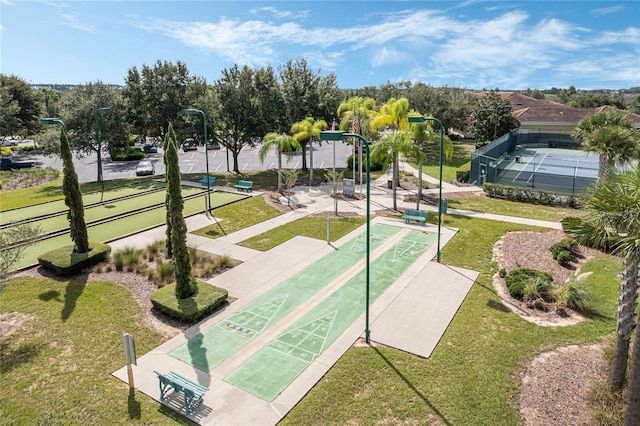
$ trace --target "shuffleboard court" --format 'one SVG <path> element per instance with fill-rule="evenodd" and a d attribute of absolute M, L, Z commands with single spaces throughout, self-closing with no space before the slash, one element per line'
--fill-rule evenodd
<path fill-rule="evenodd" d="M 336 279 L 365 256 L 366 248 L 365 234 L 361 233 L 355 238 L 343 245 L 340 250 L 333 251 L 315 262 L 257 298 L 242 309 L 200 333 L 170 353 L 174 357 L 203 371 L 207 372 L 262 333 L 271 325 L 286 315 L 317 292 Z M 371 230 L 371 249 L 373 250 L 389 238 L 399 232 L 401 228 L 376 223 Z"/>
<path fill-rule="evenodd" d="M 26 220 L 37 217 L 69 211 L 64 202 L 64 198 L 56 201 L 51 201 L 34 205 L 2 211 L 0 215 L 0 224 L 5 224 L 21 220 Z M 131 196 L 165 188 L 166 184 L 162 182 L 153 181 L 145 181 L 129 185 L 112 188 L 105 190 L 102 200 L 104 202 L 124 197 Z M 92 192 L 83 195 L 83 203 L 86 207 L 100 202 L 102 196 L 101 192 Z"/>
<path fill-rule="evenodd" d="M 90 241 L 108 242 L 144 230 L 165 224 L 166 218 L 166 210 L 164 205 L 154 209 L 134 214 L 94 226 L 88 226 L 88 232 Z M 73 244 L 69 233 L 39 241 L 27 247 L 23 257 L 15 266 L 15 270 L 37 264 L 37 257 L 45 252 Z M 211 193 L 211 207 L 215 208 L 248 197 L 244 194 L 221 192 Z M 204 196 L 184 200 L 183 216 L 188 216 L 205 211 L 205 205 Z"/>
<path fill-rule="evenodd" d="M 267 401 L 272 401 L 359 317 L 365 311 L 365 271 L 363 270 L 315 307 L 287 330 L 241 365 L 223 380 Z M 437 234 L 428 234 L 418 231 L 411 231 L 373 262 L 371 266 L 370 299 L 372 303 L 408 269 L 437 239 Z"/>
<path fill-rule="evenodd" d="M 156 206 L 164 205 L 166 197 L 166 191 L 154 191 L 156 192 L 145 193 L 139 196 L 128 198 L 118 199 L 112 202 L 107 202 L 85 208 L 85 221 L 89 225 L 93 222 L 119 216 L 126 213 L 157 205 Z M 64 230 L 69 228 L 69 224 L 66 213 L 68 207 L 63 214 L 32 221 L 31 224 L 35 226 L 39 226 L 43 234 Z M 182 196 L 187 197 L 204 192 L 202 189 L 193 187 L 182 187 Z"/>

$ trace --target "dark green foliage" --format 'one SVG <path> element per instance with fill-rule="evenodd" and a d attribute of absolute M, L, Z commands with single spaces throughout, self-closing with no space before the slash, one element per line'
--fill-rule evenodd
<path fill-rule="evenodd" d="M 166 219 L 166 255 L 170 260 L 173 256 L 173 250 L 171 237 L 171 233 L 172 225 L 170 217 L 171 217 L 169 207 L 170 192 L 167 189 L 165 201 Z M 166 171 L 168 169 L 167 164 L 167 148 L 169 140 L 169 135 L 166 135 L 163 142 L 163 160 Z"/>
<path fill-rule="evenodd" d="M 65 204 L 70 208 L 67 216 L 69 221 L 71 238 L 75 245 L 74 250 L 75 253 L 86 253 L 89 249 L 89 244 L 86 223 L 84 217 L 84 210 L 82 196 L 79 185 L 77 176 L 72 159 L 72 154 L 66 132 L 62 128 L 60 137 L 61 145 L 61 156 L 63 163 L 63 192 L 65 196 Z"/>
<path fill-rule="evenodd" d="M 134 147 L 130 149 L 121 148 L 110 150 L 110 157 L 112 161 L 132 161 L 144 159 L 146 155 L 140 147 Z"/>
<path fill-rule="evenodd" d="M 561 223 L 562 227 L 565 232 L 570 228 L 574 226 L 579 225 L 582 221 L 582 219 L 578 217 L 572 216 L 568 216 L 561 219 Z"/>
<path fill-rule="evenodd" d="M 178 299 L 186 299 L 193 295 L 196 289 L 192 282 L 191 265 L 188 247 L 186 241 L 187 227 L 182 213 L 184 204 L 181 192 L 181 180 L 175 135 L 172 125 L 170 123 L 167 135 L 166 150 L 165 154 L 169 221 L 171 228 L 171 234 L 172 258 L 174 263 L 176 283 L 175 289 Z"/>
<path fill-rule="evenodd" d="M 558 206 L 574 208 L 580 208 L 579 200 L 577 195 L 536 190 L 528 188 L 519 187 L 490 183 L 485 183 L 482 188 L 490 197 L 512 201 L 554 206 Z"/>
<path fill-rule="evenodd" d="M 549 249 L 553 256 L 553 258 L 561 264 L 565 264 L 572 260 L 573 256 L 577 254 L 578 246 L 577 242 L 571 238 L 567 238 L 551 246 Z"/>
<path fill-rule="evenodd" d="M 547 272 L 540 271 L 527 268 L 521 268 L 510 271 L 505 277 L 505 283 L 512 297 L 521 300 L 523 299 L 525 287 L 530 280 L 538 280 L 538 285 L 540 294 L 545 295 L 551 290 L 553 280 L 551 275 Z"/>
<path fill-rule="evenodd" d="M 88 251 L 80 253 L 73 250 L 75 246 L 67 246 L 45 253 L 37 258 L 39 263 L 45 269 L 53 271 L 60 276 L 71 276 L 76 274 L 88 267 L 98 264 L 107 260 L 112 249 L 109 245 L 98 243 L 90 243 Z"/>
<path fill-rule="evenodd" d="M 459 167 L 456 171 L 456 180 L 459 182 L 468 182 L 469 180 L 471 168 L 471 162 L 467 162 Z"/>
<path fill-rule="evenodd" d="M 370 160 L 370 171 L 382 171 L 387 163 L 388 165 L 388 159 L 389 155 L 384 153 Z M 353 155 L 349 155 L 346 160 L 347 162 L 346 166 L 347 170 L 353 170 Z M 364 172 L 366 170 L 366 160 L 363 153 L 362 167 Z M 358 167 L 358 163 L 356 163 L 356 168 Z"/>
<path fill-rule="evenodd" d="M 191 297 L 185 298 L 180 298 L 176 296 L 176 284 L 172 284 L 161 288 L 152 293 L 150 298 L 153 306 L 157 309 L 176 319 L 187 322 L 195 322 L 212 312 L 219 306 L 227 300 L 228 293 L 225 289 L 213 286 L 201 280 L 193 279 L 193 287 L 197 290 Z"/>

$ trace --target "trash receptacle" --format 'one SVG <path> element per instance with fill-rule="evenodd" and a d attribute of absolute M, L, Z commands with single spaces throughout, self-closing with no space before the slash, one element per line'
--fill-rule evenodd
<path fill-rule="evenodd" d="M 387 188 L 389 189 L 393 189 L 393 182 L 392 180 L 388 180 L 387 183 Z"/>
<path fill-rule="evenodd" d="M 442 199 L 440 203 L 440 212 L 442 215 L 447 214 L 448 204 L 447 206 L 447 201 L 446 199 Z"/>

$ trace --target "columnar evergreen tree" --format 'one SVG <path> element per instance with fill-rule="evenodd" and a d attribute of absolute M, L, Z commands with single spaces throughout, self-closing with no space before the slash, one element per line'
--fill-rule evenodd
<path fill-rule="evenodd" d="M 168 200 L 168 225 L 171 229 L 170 234 L 171 243 L 173 251 L 173 256 L 176 284 L 176 297 L 179 299 L 184 299 L 192 296 L 196 291 L 191 274 L 191 266 L 190 257 L 186 241 L 187 228 L 183 215 L 183 200 L 181 192 L 181 181 L 177 149 L 176 138 L 172 124 L 168 126 L 165 157 Z"/>
<path fill-rule="evenodd" d="M 89 244 L 86 223 L 84 217 L 84 210 L 82 196 L 79 186 L 78 179 L 72 159 L 72 155 L 68 139 L 65 131 L 61 129 L 61 134 L 60 138 L 61 144 L 61 158 L 63 162 L 63 193 L 65 197 L 65 203 L 69 210 L 67 217 L 69 221 L 71 239 L 74 241 L 74 253 L 87 253 L 89 250 Z"/>
<path fill-rule="evenodd" d="M 172 223 L 170 217 L 170 210 L 169 206 L 170 194 L 169 190 L 167 188 L 165 199 L 166 223 L 166 255 L 169 259 L 173 257 L 173 250 L 171 236 Z M 165 168 L 165 178 L 168 183 L 168 172 L 167 158 L 168 146 L 170 138 L 169 131 L 165 136 L 163 143 L 163 160 Z M 171 131 L 173 131 L 171 124 L 169 124 Z M 175 141 L 175 133 L 173 133 L 173 137 Z"/>

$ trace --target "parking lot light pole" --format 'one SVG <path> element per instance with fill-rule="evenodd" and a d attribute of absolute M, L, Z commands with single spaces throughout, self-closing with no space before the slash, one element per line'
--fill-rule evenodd
<path fill-rule="evenodd" d="M 104 193 L 104 182 L 102 169 L 101 152 L 101 140 L 100 117 L 100 113 L 105 113 L 110 111 L 110 107 L 104 107 L 96 109 L 96 131 L 97 153 L 97 161 L 98 167 L 97 180 L 101 183 L 102 193 Z M 101 200 L 102 202 L 102 195 Z"/>
<path fill-rule="evenodd" d="M 320 141 L 334 141 L 334 144 L 349 137 L 354 137 L 359 139 L 365 147 L 367 157 L 366 158 L 366 267 L 365 290 L 365 307 L 366 311 L 365 318 L 365 343 L 370 344 L 369 312 L 370 288 L 370 155 L 369 144 L 363 136 L 353 133 L 346 133 L 342 131 L 329 130 L 320 132 Z"/>
<path fill-rule="evenodd" d="M 66 126 L 62 120 L 58 118 L 44 118 L 40 119 L 41 124 L 46 125 L 60 125 L 65 133 L 66 135 L 67 131 L 67 130 Z"/>
<path fill-rule="evenodd" d="M 207 125 L 207 119 L 206 115 L 203 110 L 195 109 L 186 109 L 185 113 L 189 115 L 201 115 L 203 119 L 203 130 L 205 150 L 205 163 L 206 167 L 207 189 L 207 199 L 208 213 L 211 209 L 211 197 L 210 190 L 211 192 L 210 183 L 209 173 L 208 150 Z"/>
<path fill-rule="evenodd" d="M 441 244 L 441 228 L 443 204 L 442 195 L 443 158 L 444 128 L 442 122 L 438 119 L 433 117 L 415 116 L 408 116 L 408 122 L 411 123 L 433 121 L 438 123 L 440 127 L 440 148 L 439 153 L 440 157 L 439 164 L 439 191 L 438 214 L 437 250 L 437 262 L 441 263 L 441 254 L 440 250 Z"/>

